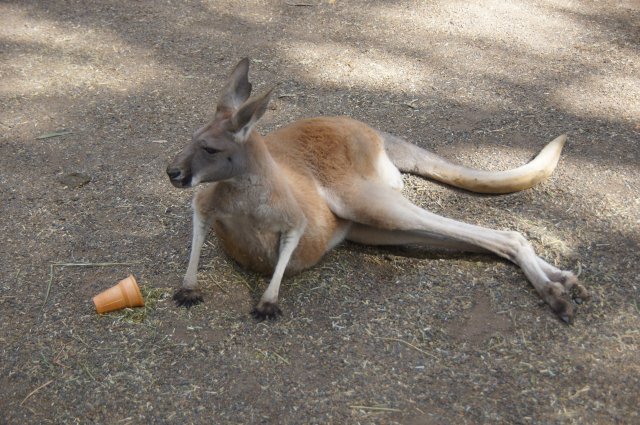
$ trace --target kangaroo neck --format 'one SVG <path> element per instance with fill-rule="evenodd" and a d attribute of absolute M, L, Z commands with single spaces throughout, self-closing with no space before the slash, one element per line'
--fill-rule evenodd
<path fill-rule="evenodd" d="M 276 184 L 282 179 L 278 177 L 282 174 L 278 172 L 278 165 L 273 158 L 270 153 L 263 138 L 254 131 L 245 143 L 246 155 L 246 168 L 245 172 L 225 182 L 239 188 L 249 186 L 266 186 Z"/>

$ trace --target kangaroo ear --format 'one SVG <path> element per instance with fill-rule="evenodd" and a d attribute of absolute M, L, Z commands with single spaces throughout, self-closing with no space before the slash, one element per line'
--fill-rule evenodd
<path fill-rule="evenodd" d="M 231 124 L 230 131 L 234 133 L 236 140 L 240 143 L 245 142 L 248 138 L 255 125 L 266 111 L 273 88 L 266 93 L 243 104 L 232 116 L 230 122 Z"/>
<path fill-rule="evenodd" d="M 216 111 L 216 115 L 225 114 L 223 115 L 228 115 L 239 108 L 249 97 L 251 92 L 252 86 L 248 80 L 249 62 L 249 58 L 243 58 L 236 66 L 230 76 L 219 100 Z"/>

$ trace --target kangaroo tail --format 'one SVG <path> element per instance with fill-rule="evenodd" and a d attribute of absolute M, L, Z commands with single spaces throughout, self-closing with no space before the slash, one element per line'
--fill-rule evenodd
<path fill-rule="evenodd" d="M 379 135 L 383 138 L 386 152 L 393 163 L 401 171 L 433 179 L 452 186 L 479 193 L 500 194 L 515 192 L 530 188 L 547 178 L 554 170 L 556 166 L 566 139 L 566 135 L 561 135 L 546 145 L 534 159 L 526 164 L 514 169 L 503 171 L 489 171 L 472 169 L 451 162 L 402 139 L 380 131 Z"/>

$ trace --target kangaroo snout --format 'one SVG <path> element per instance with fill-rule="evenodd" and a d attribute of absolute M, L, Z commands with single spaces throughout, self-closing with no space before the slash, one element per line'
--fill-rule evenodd
<path fill-rule="evenodd" d="M 191 174 L 180 168 L 170 165 L 166 168 L 166 172 L 171 182 L 174 187 L 181 188 L 190 187 L 191 183 Z"/>

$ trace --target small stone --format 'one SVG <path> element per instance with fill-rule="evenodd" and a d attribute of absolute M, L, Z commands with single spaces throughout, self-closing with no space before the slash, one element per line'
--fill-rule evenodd
<path fill-rule="evenodd" d="M 84 186 L 91 181 L 91 177 L 83 173 L 74 172 L 63 175 L 59 179 L 60 183 L 67 187 L 72 188 L 79 188 Z"/>

